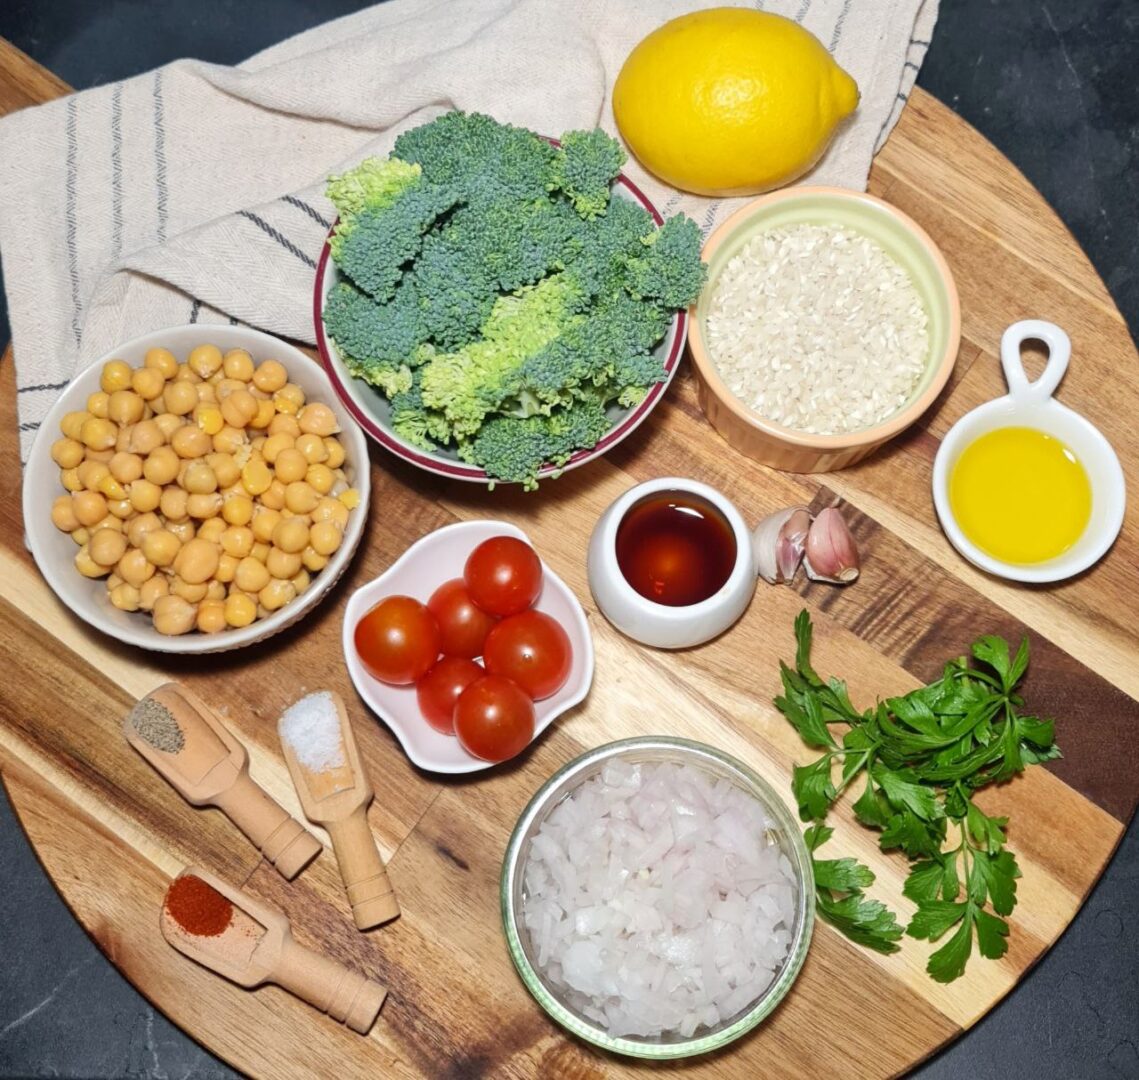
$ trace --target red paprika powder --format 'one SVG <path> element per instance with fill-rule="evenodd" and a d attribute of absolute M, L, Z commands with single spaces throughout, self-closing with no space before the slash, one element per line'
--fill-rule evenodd
<path fill-rule="evenodd" d="M 165 898 L 165 910 L 185 932 L 198 937 L 211 937 L 219 935 L 230 926 L 234 912 L 234 906 L 228 899 L 199 877 L 192 875 L 182 875 L 172 881 Z"/>

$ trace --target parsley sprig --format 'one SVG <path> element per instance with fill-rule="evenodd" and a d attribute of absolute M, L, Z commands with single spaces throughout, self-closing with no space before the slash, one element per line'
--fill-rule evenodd
<path fill-rule="evenodd" d="M 853 707 L 844 683 L 832 677 L 824 681 L 811 666 L 812 623 L 805 609 L 794 622 L 797 645 L 795 668 L 781 662 L 783 693 L 774 702 L 808 745 L 823 752 L 813 763 L 794 767 L 792 786 L 802 820 L 812 822 L 805 834 L 815 862 L 817 913 L 858 944 L 883 952 L 896 952 L 902 931 L 893 912 L 863 892 L 875 879 L 869 868 L 851 858 L 820 860 L 813 854 L 834 832 L 822 823 L 834 802 L 849 788 L 860 791 L 852 807 L 857 821 L 878 832 L 883 851 L 899 850 L 911 863 L 903 892 L 919 906 L 905 933 L 932 943 L 955 931 L 930 957 L 926 969 L 933 979 L 948 983 L 963 974 L 974 944 L 985 958 L 1004 956 L 1020 873 L 1013 853 L 1005 848 L 1007 819 L 988 816 L 972 802 L 975 791 L 991 783 L 1009 780 L 1027 766 L 1059 757 L 1052 721 L 1021 714 L 1025 703 L 1016 690 L 1028 666 L 1029 650 L 1026 638 L 1012 655 L 1004 638 L 988 635 L 972 644 L 972 665 L 965 656 L 947 662 L 940 680 L 860 712 Z"/>

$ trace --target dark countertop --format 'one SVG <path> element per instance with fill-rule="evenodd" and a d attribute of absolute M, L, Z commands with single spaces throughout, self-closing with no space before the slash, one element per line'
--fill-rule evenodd
<path fill-rule="evenodd" d="M 1139 5 L 1132 0 L 941 0 L 941 17 L 919 81 L 993 141 L 1045 195 L 1087 251 L 1133 330 L 1139 323 L 1139 210 L 1134 179 L 1139 171 L 1139 101 L 1135 73 L 1139 60 Z M 236 1075 L 153 1009 L 104 958 L 78 925 L 38 865 L 4 797 L 0 798 L 0 1077 L 135 1077 L 216 1080 Z M 1068 931 L 1014 992 L 969 1033 L 912 1074 L 922 1080 L 1066 1080 L 1139 1078 L 1139 832 L 1133 823 L 1109 869 Z M 0 34 L 73 85 L 81 88 L 136 74 L 182 55 L 229 64 L 300 30 L 364 6 L 347 0 L 114 0 L 7 0 L 0 4 Z M 0 299 L 0 337 L 8 338 Z"/>

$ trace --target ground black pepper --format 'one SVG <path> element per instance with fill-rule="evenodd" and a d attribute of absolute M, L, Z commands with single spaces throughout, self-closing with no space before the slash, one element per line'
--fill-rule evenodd
<path fill-rule="evenodd" d="M 166 706 L 150 698 L 144 698 L 138 702 L 132 710 L 129 718 L 133 727 L 144 740 L 158 750 L 173 754 L 179 753 L 185 745 L 184 735 L 174 716 Z"/>

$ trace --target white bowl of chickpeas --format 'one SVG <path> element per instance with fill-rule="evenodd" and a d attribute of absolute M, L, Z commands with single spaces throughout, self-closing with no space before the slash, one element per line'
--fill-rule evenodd
<path fill-rule="evenodd" d="M 24 473 L 23 507 L 26 538 L 41 572 L 63 603 L 92 626 L 128 644 L 174 653 L 215 653 L 261 641 L 299 620 L 332 587 L 349 562 L 362 535 L 370 488 L 366 438 L 336 397 L 321 367 L 298 349 L 267 334 L 241 326 L 189 325 L 153 332 L 131 340 L 76 376 L 43 422 Z"/>

